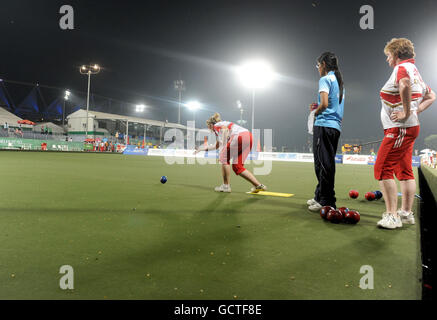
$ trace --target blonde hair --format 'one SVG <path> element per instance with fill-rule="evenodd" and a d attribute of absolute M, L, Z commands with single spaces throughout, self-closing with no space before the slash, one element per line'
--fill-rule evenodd
<path fill-rule="evenodd" d="M 386 45 L 384 49 L 384 53 L 386 54 L 391 53 L 395 58 L 404 59 L 410 59 L 415 57 L 414 45 L 413 44 L 409 39 L 403 38 L 392 38 Z"/>
<path fill-rule="evenodd" d="M 206 122 L 208 126 L 210 125 L 214 125 L 219 122 L 222 121 L 221 118 L 221 117 L 219 113 L 215 113 L 212 117 L 209 118 Z"/>

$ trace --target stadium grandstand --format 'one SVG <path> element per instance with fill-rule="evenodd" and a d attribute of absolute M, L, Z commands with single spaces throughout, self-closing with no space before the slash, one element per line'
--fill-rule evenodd
<path fill-rule="evenodd" d="M 65 90 L 56 87 L 9 80 L 0 80 L 0 136 L 10 138 L 83 142 L 87 139 L 102 140 L 151 147 L 165 148 L 168 144 L 164 140 L 165 132 L 169 129 L 181 129 L 187 138 L 187 127 L 183 125 L 166 121 L 138 117 L 128 114 L 135 104 L 93 94 L 90 95 L 88 131 L 86 125 L 86 93 L 73 91 L 73 97 L 67 101 L 64 97 Z"/>

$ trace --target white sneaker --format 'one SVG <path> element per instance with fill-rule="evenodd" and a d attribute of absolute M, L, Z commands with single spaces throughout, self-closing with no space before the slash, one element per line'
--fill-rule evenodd
<path fill-rule="evenodd" d="M 231 193 L 231 190 L 230 185 L 221 184 L 223 185 L 216 187 L 215 186 L 215 191 L 218 192 L 222 192 Z"/>
<path fill-rule="evenodd" d="M 256 187 L 252 187 L 251 190 L 252 193 L 258 193 L 260 191 L 266 191 L 267 189 L 267 187 L 265 185 L 261 184 L 260 185 Z"/>
<path fill-rule="evenodd" d="M 309 200 L 308 199 L 307 204 L 309 206 L 311 206 L 318 203 L 314 198 Z"/>
<path fill-rule="evenodd" d="M 311 211 L 315 212 L 319 212 L 320 210 L 323 206 L 320 204 L 316 202 L 315 204 L 309 206 L 308 209 Z"/>
<path fill-rule="evenodd" d="M 412 212 L 407 212 L 401 209 L 396 212 L 399 214 L 399 215 L 403 224 L 409 224 L 414 225 L 415 223 L 414 213 Z"/>
<path fill-rule="evenodd" d="M 382 218 L 377 224 L 378 227 L 389 229 L 394 229 L 402 227 L 402 222 L 400 217 L 395 217 L 394 215 L 387 213 L 383 213 L 383 217 Z"/>

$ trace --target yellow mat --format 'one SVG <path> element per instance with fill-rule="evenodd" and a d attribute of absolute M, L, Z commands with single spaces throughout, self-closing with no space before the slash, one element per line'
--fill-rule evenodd
<path fill-rule="evenodd" d="M 285 197 L 291 197 L 295 195 L 293 194 L 284 193 L 270 192 L 264 191 L 260 191 L 257 193 L 247 192 L 248 194 L 259 195 L 268 196 Z"/>

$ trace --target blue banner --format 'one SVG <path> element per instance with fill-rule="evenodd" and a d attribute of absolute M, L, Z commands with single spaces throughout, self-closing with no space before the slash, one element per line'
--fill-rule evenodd
<path fill-rule="evenodd" d="M 260 153 L 256 152 L 251 152 L 248 156 L 247 160 L 258 160 L 258 154 Z"/>
<path fill-rule="evenodd" d="M 420 165 L 420 156 L 413 156 L 412 159 L 412 166 L 415 167 L 419 167 Z"/>
<path fill-rule="evenodd" d="M 369 156 L 367 164 L 370 165 L 375 165 L 376 159 L 376 155 L 372 155 L 370 156 Z"/>
<path fill-rule="evenodd" d="M 343 155 L 338 155 L 338 153 L 335 157 L 335 163 L 337 163 L 341 164 L 343 161 Z"/>
<path fill-rule="evenodd" d="M 138 155 L 147 156 L 148 154 L 148 148 L 143 149 L 132 145 L 128 145 L 124 151 L 123 154 L 130 155 Z"/>
<path fill-rule="evenodd" d="M 205 154 L 205 158 L 210 158 L 217 159 L 219 158 L 219 154 L 217 150 L 213 150 L 215 151 L 206 151 Z"/>

